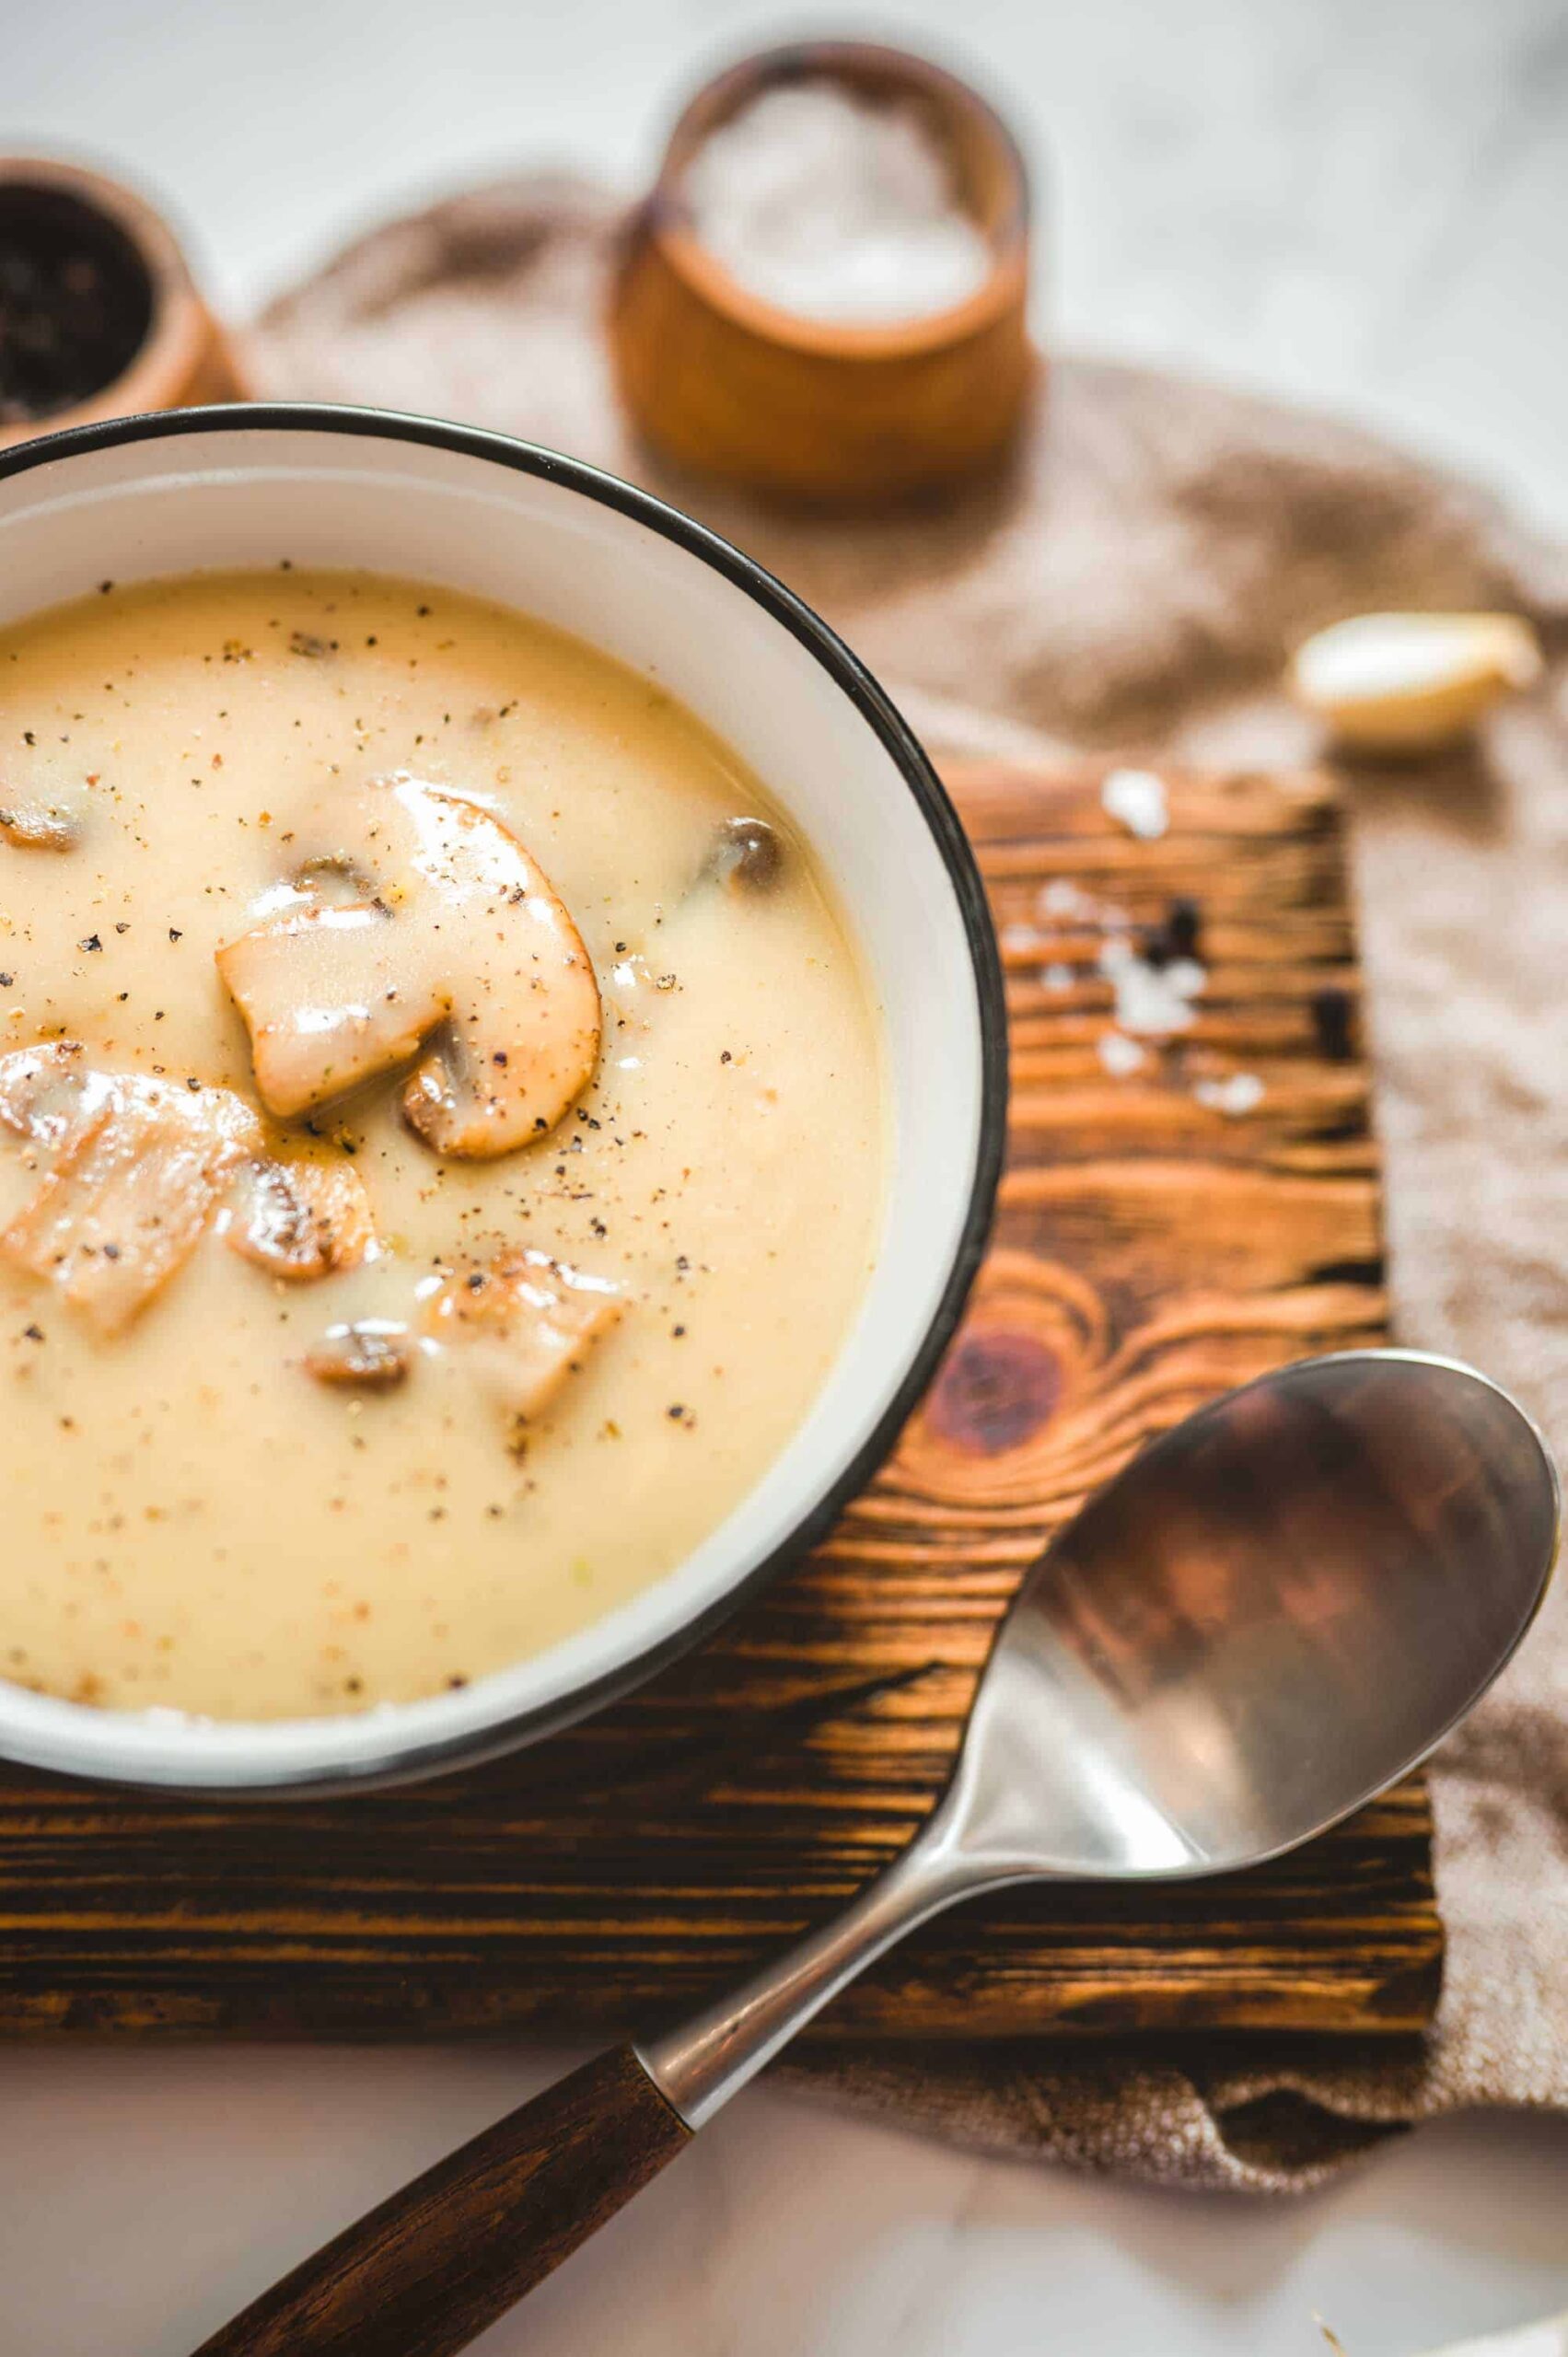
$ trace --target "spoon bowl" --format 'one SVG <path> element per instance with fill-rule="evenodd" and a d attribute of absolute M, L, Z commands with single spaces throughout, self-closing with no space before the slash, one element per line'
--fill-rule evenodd
<path fill-rule="evenodd" d="M 319 2357 L 371 2345 L 385 2357 L 448 2357 L 553 2268 L 637 2190 L 849 1980 L 909 1930 L 968 1894 L 1031 1879 L 1188 1878 L 1260 1864 L 1325 1829 L 1413 1767 L 1479 1700 L 1517 1647 L 1543 1596 L 1557 1550 L 1561 1495 L 1551 1457 L 1530 1420 L 1494 1383 L 1458 1364 L 1411 1352 L 1365 1351 L 1305 1362 L 1264 1376 L 1199 1411 L 1144 1451 L 1052 1540 L 1027 1575 L 993 1646 L 948 1790 L 907 1851 L 834 1919 L 686 2022 L 594 2061 L 449 2156 L 327 2246 L 203 2347 L 197 2357 Z"/>
<path fill-rule="evenodd" d="M 1533 1423 L 1495 1384 L 1455 1363 L 1409 1352 L 1367 1351 L 1300 1363 L 1227 1394 L 1150 1446 L 1068 1526 L 1032 1566 L 999 1633 L 977 1696 L 947 1808 L 951 1835 L 985 1879 L 1189 1877 L 1258 1864 L 1324 1830 L 1410 1771 L 1469 1709 L 1516 1648 L 1544 1593 L 1557 1545 L 1560 1502 L 1555 1469 Z"/>

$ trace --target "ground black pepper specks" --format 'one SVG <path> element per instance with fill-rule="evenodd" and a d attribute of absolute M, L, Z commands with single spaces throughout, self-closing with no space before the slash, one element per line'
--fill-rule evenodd
<path fill-rule="evenodd" d="M 1202 904 L 1192 896 L 1179 895 L 1173 898 L 1160 924 L 1145 929 L 1139 946 L 1144 961 L 1157 970 L 1179 960 L 1199 958 L 1202 955 Z"/>
<path fill-rule="evenodd" d="M 1314 992 L 1311 1003 L 1311 1014 L 1319 1051 L 1329 1062 L 1351 1061 L 1355 1052 L 1355 1005 L 1351 994 L 1338 985 L 1326 985 Z"/>
<path fill-rule="evenodd" d="M 127 235 L 95 208 L 67 192 L 15 178 L 0 193 L 0 424 L 24 424 L 55 416 L 110 386 L 129 366 L 145 339 L 152 319 L 153 290 L 146 270 Z"/>

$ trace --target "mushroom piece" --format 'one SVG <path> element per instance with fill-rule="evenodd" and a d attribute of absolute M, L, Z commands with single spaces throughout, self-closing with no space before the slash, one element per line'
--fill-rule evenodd
<path fill-rule="evenodd" d="M 360 1265 L 377 1251 L 374 1217 L 364 1184 L 350 1161 L 277 1160 L 255 1156 L 241 1165 L 234 1181 L 226 1240 L 232 1250 L 276 1277 L 303 1283 Z"/>
<path fill-rule="evenodd" d="M 17 848 L 63 852 L 72 850 L 80 840 L 81 827 L 77 815 L 68 807 L 30 798 L 6 801 L 0 808 L 0 839 Z"/>
<path fill-rule="evenodd" d="M 517 1247 L 503 1253 L 489 1268 L 470 1270 L 447 1278 L 424 1302 L 423 1315 L 426 1334 L 439 1345 L 461 1348 L 507 1416 L 520 1422 L 535 1417 L 549 1405 L 595 1345 L 620 1322 L 624 1305 L 617 1283 L 584 1273 L 541 1251 Z"/>
<path fill-rule="evenodd" d="M 388 1390 L 402 1384 L 411 1370 L 413 1355 L 407 1327 L 396 1321 L 366 1320 L 332 1325 L 305 1357 L 304 1367 L 317 1381 L 334 1387 Z"/>
<path fill-rule="evenodd" d="M 270 1110 L 285 1118 L 321 1105 L 405 1061 L 438 1029 L 440 1037 L 407 1083 L 404 1116 L 437 1153 L 483 1158 L 507 1153 L 552 1129 L 589 1080 L 598 1055 L 601 1007 L 591 962 L 569 913 L 521 842 L 497 819 L 476 804 L 401 773 L 330 795 L 294 826 L 304 889 L 216 954 L 219 969 L 250 1032 L 257 1086 Z M 324 867 L 364 879 L 360 900 L 329 904 L 310 881 Z"/>
<path fill-rule="evenodd" d="M 0 1124 L 30 1142 L 51 1147 L 64 1146 L 100 1113 L 112 1097 L 113 1081 L 85 1064 L 81 1042 L 64 1040 L 16 1051 L 0 1057 Z"/>
<path fill-rule="evenodd" d="M 49 1179 L 0 1237 L 0 1259 L 57 1286 L 64 1298 L 105 1337 L 119 1333 L 141 1312 L 193 1251 L 235 1164 L 260 1145 L 259 1124 L 241 1100 L 225 1089 L 178 1086 L 146 1077 L 85 1074 L 99 1086 L 95 1103 L 65 1133 L 63 1149 Z"/>
<path fill-rule="evenodd" d="M 726 820 L 717 829 L 703 873 L 733 891 L 761 892 L 772 888 L 778 882 L 783 860 L 783 846 L 777 831 L 764 820 L 742 816 Z"/>

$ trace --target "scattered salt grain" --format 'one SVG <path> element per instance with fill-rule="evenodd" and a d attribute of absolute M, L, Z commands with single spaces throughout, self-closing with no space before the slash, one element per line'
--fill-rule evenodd
<path fill-rule="evenodd" d="M 1122 1030 L 1144 1036 L 1166 1037 L 1190 1028 L 1195 1019 L 1194 1001 L 1201 995 L 1207 980 L 1205 970 L 1193 958 L 1176 958 L 1157 966 L 1144 958 L 1126 936 L 1113 936 L 1103 943 L 1098 969 L 1114 989 L 1116 1019 Z"/>
<path fill-rule="evenodd" d="M 1201 1104 L 1227 1117 L 1240 1117 L 1254 1109 L 1262 1100 L 1265 1093 L 1262 1082 L 1256 1074 L 1237 1073 L 1224 1078 L 1199 1079 L 1193 1086 L 1192 1094 Z"/>
<path fill-rule="evenodd" d="M 1100 913 L 1098 902 L 1069 880 L 1054 879 L 1042 887 L 1037 898 L 1037 909 L 1043 918 L 1077 919 L 1086 923 L 1097 922 Z"/>
<path fill-rule="evenodd" d="M 864 101 L 840 81 L 820 79 L 765 90 L 706 139 L 686 170 L 684 192 L 698 238 L 748 292 L 801 317 L 867 325 L 930 316 L 959 304 L 977 292 L 990 273 L 990 253 L 984 236 L 957 197 L 952 159 L 914 106 Z"/>
<path fill-rule="evenodd" d="M 1003 927 L 999 935 L 999 942 L 1004 953 L 1015 953 L 1026 956 L 1038 953 L 1045 945 L 1040 935 L 1032 925 L 1015 923 Z"/>
<path fill-rule="evenodd" d="M 1139 839 L 1152 840 L 1165 835 L 1168 825 L 1167 793 L 1163 778 L 1150 771 L 1120 767 L 1109 772 L 1102 784 L 1100 800 L 1105 812 Z"/>
<path fill-rule="evenodd" d="M 1118 1031 L 1110 1031 L 1101 1036 L 1098 1043 L 1099 1060 L 1105 1070 L 1113 1077 L 1127 1077 L 1141 1068 L 1146 1061 L 1146 1051 L 1135 1040 Z"/>
<path fill-rule="evenodd" d="M 1073 986 L 1074 979 L 1074 970 L 1064 962 L 1053 961 L 1040 969 L 1039 980 L 1041 985 L 1051 992 L 1064 992 Z"/>

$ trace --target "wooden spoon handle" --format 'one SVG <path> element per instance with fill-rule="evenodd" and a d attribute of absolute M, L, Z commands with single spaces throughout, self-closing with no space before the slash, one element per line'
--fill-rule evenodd
<path fill-rule="evenodd" d="M 458 2351 L 565 2258 L 688 2144 L 691 2132 L 626 2045 L 597 2058 L 442 2160 L 323 2247 L 203 2345 L 196 2357 L 446 2357 Z"/>

